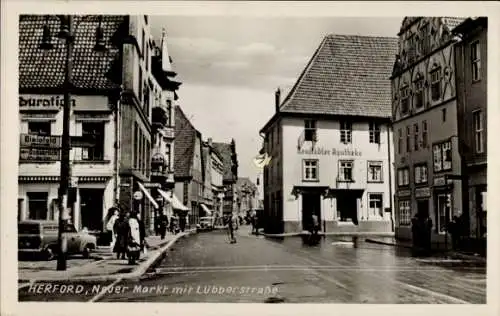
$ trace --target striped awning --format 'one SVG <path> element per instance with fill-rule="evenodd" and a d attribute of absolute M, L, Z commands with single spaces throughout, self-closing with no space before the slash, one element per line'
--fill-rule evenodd
<path fill-rule="evenodd" d="M 30 183 L 39 182 L 56 182 L 60 181 L 60 176 L 19 176 L 18 179 L 19 182 L 26 182 Z M 99 182 L 104 182 L 108 181 L 111 177 L 112 176 L 79 176 L 78 178 L 78 182 L 85 183 L 94 182 L 92 183 Z"/>

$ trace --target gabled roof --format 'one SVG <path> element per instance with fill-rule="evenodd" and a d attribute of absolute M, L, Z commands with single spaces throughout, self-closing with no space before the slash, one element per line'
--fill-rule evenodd
<path fill-rule="evenodd" d="M 232 159 L 232 155 L 231 144 L 229 143 L 223 143 L 215 142 L 214 141 L 213 146 L 218 153 L 219 153 L 223 160 L 223 166 L 224 174 L 223 179 L 226 180 L 233 180 L 233 176 L 231 168 L 232 168 L 233 164 Z"/>
<path fill-rule="evenodd" d="M 119 52 L 118 44 L 114 45 L 117 38 L 116 33 L 124 27 L 129 27 L 125 25 L 126 16 L 119 16 L 103 15 L 101 25 L 103 29 L 106 51 L 98 52 L 93 49 L 96 42 L 96 30 L 99 24 L 97 16 L 87 16 L 84 21 L 81 16 L 74 16 L 74 23 L 75 39 L 73 49 L 73 66 L 72 81 L 75 88 L 104 90 L 118 88 L 121 75 L 121 66 L 117 67 Z M 54 16 L 50 16 L 48 23 L 50 30 L 53 47 L 50 51 L 39 48 L 42 41 L 43 28 L 46 19 L 44 15 L 22 15 L 19 21 L 19 89 L 33 89 L 56 88 L 62 87 L 64 80 L 64 73 L 66 50 L 65 42 L 57 37 L 60 27 L 60 20 Z"/>
<path fill-rule="evenodd" d="M 175 177 L 187 177 L 192 176 L 192 166 L 195 142 L 197 132 L 196 130 L 179 106 L 175 106 L 175 135 L 174 158 Z"/>
<path fill-rule="evenodd" d="M 350 35 L 328 35 L 324 39 L 279 109 L 279 113 L 292 113 L 372 117 L 387 118 L 391 116 L 391 94 L 390 79 L 395 55 L 397 51 L 398 39 L 387 37 L 374 37 Z"/>
<path fill-rule="evenodd" d="M 237 190 L 242 190 L 245 185 L 247 187 L 253 191 L 257 190 L 257 188 L 255 184 L 247 177 L 241 177 L 243 178 L 238 178 L 236 184 Z"/>

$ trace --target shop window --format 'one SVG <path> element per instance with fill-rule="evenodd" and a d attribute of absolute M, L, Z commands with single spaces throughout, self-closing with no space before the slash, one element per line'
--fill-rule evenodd
<path fill-rule="evenodd" d="M 353 181 L 353 161 L 339 161 L 339 174 L 338 179 L 341 181 Z"/>
<path fill-rule="evenodd" d="M 82 137 L 90 142 L 91 142 L 95 145 L 91 147 L 82 147 L 82 160 L 100 161 L 104 159 L 104 130 L 105 122 L 82 122 Z"/>
<path fill-rule="evenodd" d="M 411 222 L 411 213 L 410 202 L 409 200 L 405 200 L 403 201 L 399 201 L 399 225 L 402 226 L 409 226 Z"/>
<path fill-rule="evenodd" d="M 303 160 L 303 181 L 317 181 L 319 180 L 318 173 L 318 160 Z"/>
<path fill-rule="evenodd" d="M 352 122 L 348 121 L 341 121 L 340 124 L 340 142 L 344 144 L 347 144 L 352 143 Z"/>
<path fill-rule="evenodd" d="M 37 220 L 44 220 L 48 219 L 48 192 L 27 192 L 28 202 L 28 219 Z"/>
<path fill-rule="evenodd" d="M 484 136 L 483 117 L 482 112 L 481 110 L 477 110 L 473 112 L 473 120 L 474 142 L 474 149 L 475 153 L 483 153 L 484 151 Z"/>
<path fill-rule="evenodd" d="M 47 121 L 45 122 L 39 121 L 41 122 L 28 122 L 28 132 L 29 134 L 38 135 L 51 135 L 51 122 Z"/>
<path fill-rule="evenodd" d="M 451 170 L 452 166 L 451 141 L 447 141 L 442 143 L 433 145 L 433 154 L 434 172 L 438 172 L 442 171 Z"/>
<path fill-rule="evenodd" d="M 316 141 L 317 139 L 317 132 L 316 121 L 314 120 L 305 120 L 305 133 L 304 137 L 305 136 L 304 140 L 307 141 Z"/>
<path fill-rule="evenodd" d="M 379 193 L 369 193 L 369 205 L 370 213 L 371 215 L 383 217 L 383 195 Z"/>
<path fill-rule="evenodd" d="M 401 114 L 404 115 L 408 114 L 410 105 L 409 102 L 409 94 L 410 90 L 408 85 L 407 84 L 401 88 L 401 98 L 400 102 L 401 110 Z"/>
<path fill-rule="evenodd" d="M 414 125 L 414 150 L 417 151 L 419 150 L 419 125 L 420 124 L 416 123 Z"/>
<path fill-rule="evenodd" d="M 403 168 L 398 170 L 398 186 L 408 186 L 409 184 L 409 168 Z"/>
<path fill-rule="evenodd" d="M 383 181 L 382 172 L 382 162 L 376 161 L 369 161 L 368 164 L 368 182 L 381 182 Z"/>
<path fill-rule="evenodd" d="M 428 182 L 428 178 L 427 165 L 415 165 L 414 168 L 414 173 L 415 181 L 414 179 L 415 184 L 425 184 Z"/>
<path fill-rule="evenodd" d="M 375 122 L 370 122 L 369 125 L 369 142 L 372 143 L 380 144 L 380 124 L 379 124 Z"/>
<path fill-rule="evenodd" d="M 480 49 L 480 45 L 478 41 L 477 41 L 471 44 L 471 53 L 472 73 L 472 80 L 475 81 L 479 81 L 481 78 L 481 66 Z"/>
<path fill-rule="evenodd" d="M 431 90 L 431 97 L 433 101 L 439 100 L 441 97 L 441 76 L 440 72 L 441 68 L 437 66 L 431 71 L 431 86 L 430 84 Z"/>

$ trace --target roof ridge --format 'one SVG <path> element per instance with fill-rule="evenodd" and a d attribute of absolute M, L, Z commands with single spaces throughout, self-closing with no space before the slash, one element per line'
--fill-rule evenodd
<path fill-rule="evenodd" d="M 336 37 L 340 36 L 345 37 L 355 37 L 364 38 L 377 39 L 375 38 L 381 39 L 379 38 L 388 39 L 398 39 L 398 37 L 396 36 L 387 36 L 373 35 L 369 35 L 351 34 L 344 34 L 334 33 L 330 33 L 325 36 L 326 37 Z"/>

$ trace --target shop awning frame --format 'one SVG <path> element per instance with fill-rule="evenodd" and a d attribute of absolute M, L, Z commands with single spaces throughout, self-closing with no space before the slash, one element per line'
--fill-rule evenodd
<path fill-rule="evenodd" d="M 137 182 L 139 187 L 150 201 L 153 205 L 155 208 L 159 208 L 159 206 L 155 200 L 151 195 L 147 189 L 139 182 Z"/>
<path fill-rule="evenodd" d="M 213 211 L 209 209 L 206 205 L 202 203 L 203 204 L 200 204 L 202 208 L 207 214 L 209 216 L 211 216 L 213 213 Z"/>
<path fill-rule="evenodd" d="M 170 193 L 170 194 L 160 189 L 158 189 L 158 191 L 163 198 L 172 205 L 172 208 L 185 211 L 189 211 L 190 209 L 181 203 L 175 195 L 176 194 Z"/>

